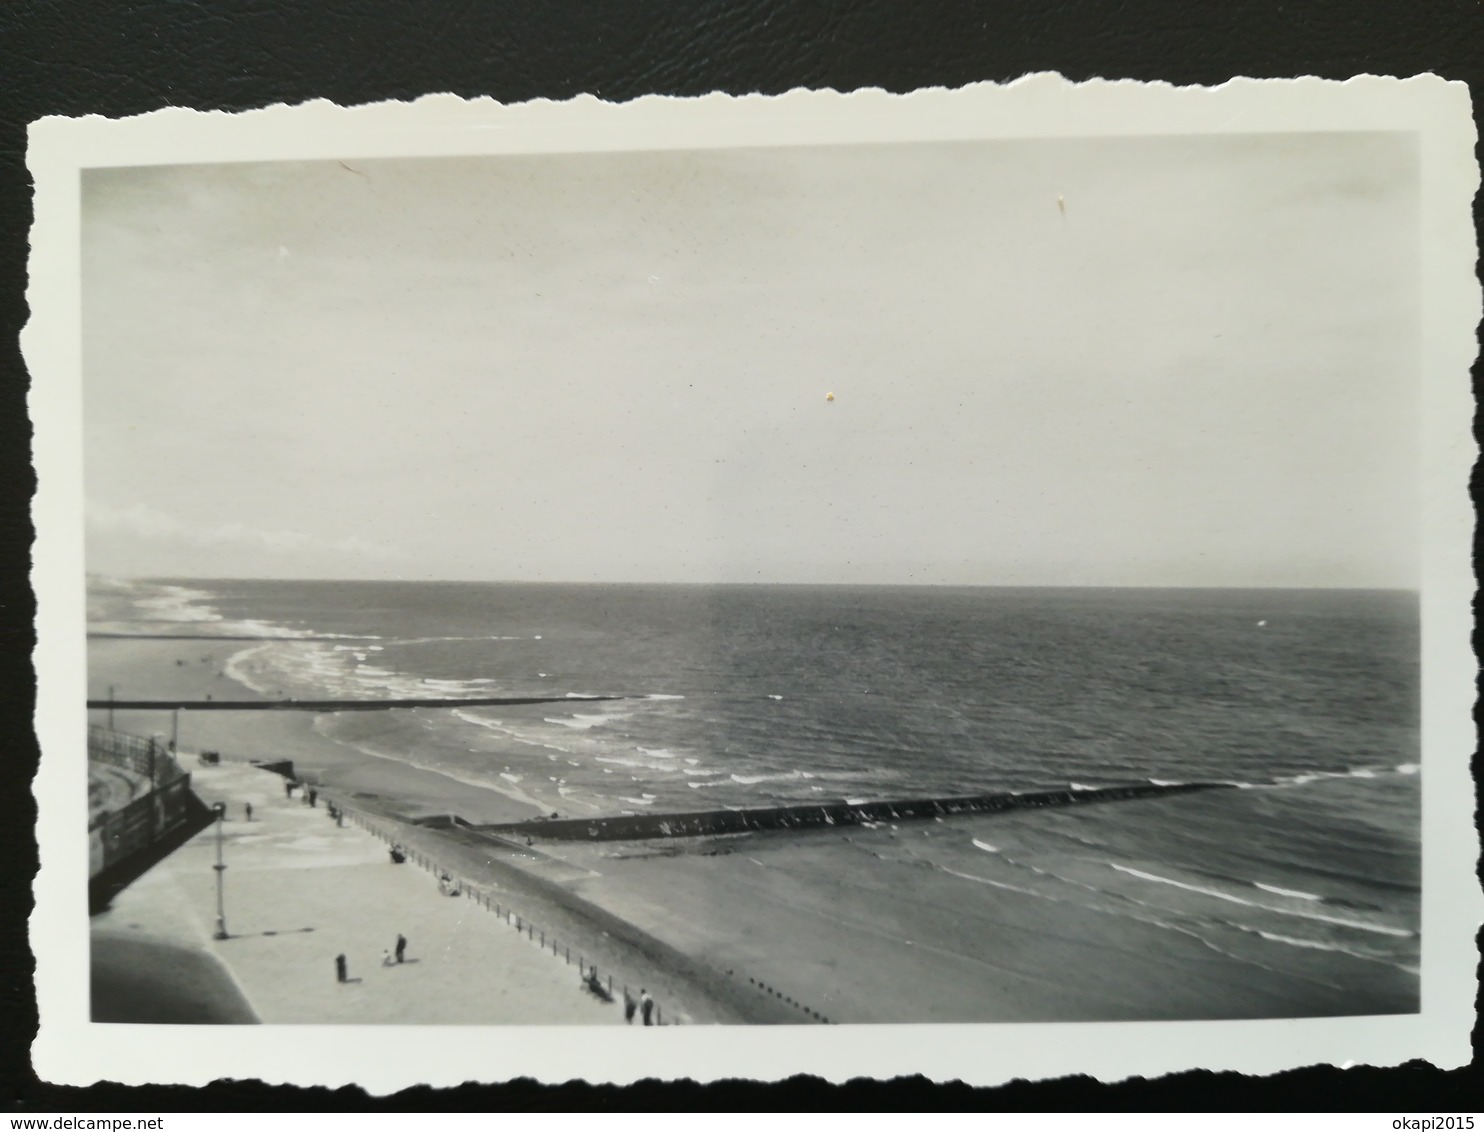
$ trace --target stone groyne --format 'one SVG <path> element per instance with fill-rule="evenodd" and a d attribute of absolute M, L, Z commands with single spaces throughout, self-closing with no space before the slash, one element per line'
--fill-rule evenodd
<path fill-rule="evenodd" d="M 1226 783 L 1188 783 L 1164 785 L 1141 783 L 1094 789 L 1065 788 L 1045 791 L 866 802 L 842 801 L 761 808 L 726 809 L 681 813 L 636 814 L 582 819 L 557 819 L 478 825 L 456 822 L 483 834 L 500 837 L 535 837 L 564 840 L 639 840 L 741 833 L 765 830 L 802 829 L 989 813 L 1044 807 L 1058 807 L 1187 793 L 1228 787 Z"/>

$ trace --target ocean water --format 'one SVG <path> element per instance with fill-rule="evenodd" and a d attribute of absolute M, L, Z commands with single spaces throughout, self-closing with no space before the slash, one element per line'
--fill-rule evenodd
<path fill-rule="evenodd" d="M 321 715 L 315 726 L 332 740 L 501 790 L 561 816 L 891 798 L 1139 782 L 1229 782 L 1239 789 L 1034 814 L 1035 821 L 954 820 L 917 832 L 882 831 L 878 855 L 930 867 L 937 885 L 1003 887 L 1159 924 L 1258 966 L 1283 966 L 1285 953 L 1331 951 L 1414 975 L 1420 894 L 1419 633 L 1416 595 L 1395 592 L 375 583 L 250 581 L 136 583 L 137 618 L 193 621 L 292 638 L 243 643 L 228 670 L 264 694 L 300 697 L 622 695 L 619 701 Z"/>

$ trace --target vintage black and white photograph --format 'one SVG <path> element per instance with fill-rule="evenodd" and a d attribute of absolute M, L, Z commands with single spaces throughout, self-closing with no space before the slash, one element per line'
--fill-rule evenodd
<path fill-rule="evenodd" d="M 1425 453 L 1424 148 L 1415 130 L 1271 129 L 658 146 L 393 156 L 330 146 L 317 158 L 111 162 L 79 173 L 80 421 L 87 753 L 88 1018 L 94 1023 L 683 1027 L 967 1023 L 1198 1022 L 1417 1015 L 1423 1004 Z"/>

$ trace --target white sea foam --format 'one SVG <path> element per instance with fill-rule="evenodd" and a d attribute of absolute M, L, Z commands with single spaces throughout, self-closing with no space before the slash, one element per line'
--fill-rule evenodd
<path fill-rule="evenodd" d="M 793 781 L 805 778 L 812 778 L 816 776 L 797 770 L 777 774 L 741 775 L 734 773 L 730 775 L 731 780 L 741 785 L 752 785 L 769 782 Z"/>
<path fill-rule="evenodd" d="M 246 665 L 250 658 L 272 647 L 269 643 L 246 648 L 235 653 L 228 659 L 223 669 L 229 678 L 261 695 L 269 695 L 268 685 L 255 682 L 246 672 Z"/>
<path fill-rule="evenodd" d="M 451 710 L 453 716 L 465 722 L 489 729 L 505 731 L 501 721 L 489 719 L 474 715 L 462 708 L 455 708 Z"/>
<path fill-rule="evenodd" d="M 643 698 L 650 700 L 662 701 L 683 700 L 687 697 L 683 695 L 675 694 L 670 694 L 650 693 Z"/>
<path fill-rule="evenodd" d="M 1367 955 L 1336 944 L 1328 944 L 1317 939 L 1301 939 L 1296 936 L 1286 936 L 1276 932 L 1262 932 L 1258 930 L 1257 935 L 1273 944 L 1286 944 L 1290 947 L 1308 948 L 1313 951 L 1333 951 L 1345 955 L 1374 963 L 1391 963 L 1391 960 L 1374 955 Z M 1415 975 L 1417 971 L 1399 963 L 1394 965 Z"/>
<path fill-rule="evenodd" d="M 780 701 L 784 698 L 782 695 L 770 694 L 769 693 L 768 698 L 776 701 Z"/>
<path fill-rule="evenodd" d="M 1269 905 L 1246 900 L 1232 894 L 1202 886 L 1189 884 L 1110 862 L 1112 869 L 1149 881 L 1164 884 L 1252 908 L 1275 913 L 1328 923 L 1374 933 L 1404 938 L 1408 938 L 1414 935 L 1413 931 L 1292 909 L 1275 908 Z"/>
<path fill-rule="evenodd" d="M 546 717 L 544 722 L 584 731 L 618 720 L 627 718 L 627 714 L 619 713 L 582 714 L 578 713 L 569 718 L 562 718 Z"/>
<path fill-rule="evenodd" d="M 1348 778 L 1373 779 L 1383 774 L 1394 773 L 1404 775 L 1416 774 L 1421 769 L 1417 763 L 1406 763 L 1393 768 L 1381 767 L 1361 767 L 1351 768 L 1344 771 L 1315 771 L 1277 777 L 1272 784 L 1279 786 L 1300 786 L 1319 781 Z"/>
<path fill-rule="evenodd" d="M 642 753 L 652 758 L 670 760 L 677 757 L 675 752 L 662 748 L 646 748 L 642 746 L 637 746 L 636 749 Z"/>
<path fill-rule="evenodd" d="M 615 766 L 620 766 L 631 769 L 657 769 L 653 763 L 638 759 L 628 758 L 616 755 L 599 755 L 594 757 L 594 761 Z"/>
<path fill-rule="evenodd" d="M 1297 947 L 1331 952 L 1353 954 L 1341 947 L 1328 943 L 1316 940 L 1300 938 L 1259 930 L 1255 934 L 1268 941 Z"/>
<path fill-rule="evenodd" d="M 991 853 L 998 853 L 1001 851 L 996 847 L 988 844 L 977 839 L 971 839 L 973 845 L 982 850 Z"/>
<path fill-rule="evenodd" d="M 998 888 L 1036 897 L 1047 898 L 1042 893 L 1026 888 L 980 876 L 957 871 L 939 864 L 941 870 L 954 876 L 964 879 Z"/>
<path fill-rule="evenodd" d="M 148 596 L 134 599 L 134 605 L 150 614 L 153 620 L 184 622 L 219 622 L 223 619 L 216 610 L 202 603 L 214 596 L 209 592 L 171 585 L 160 587 Z"/>
<path fill-rule="evenodd" d="M 1264 884 L 1260 882 L 1254 882 L 1255 887 L 1264 891 L 1283 896 L 1310 901 L 1322 901 L 1322 897 L 1317 895 L 1295 890 L 1288 889 L 1273 885 Z"/>

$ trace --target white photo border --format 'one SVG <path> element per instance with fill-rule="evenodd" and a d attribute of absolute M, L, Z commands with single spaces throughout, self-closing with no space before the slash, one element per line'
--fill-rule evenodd
<path fill-rule="evenodd" d="M 1449 1069 L 1469 1062 L 1475 998 L 1475 932 L 1483 917 L 1469 761 L 1477 742 L 1471 718 L 1477 665 L 1470 645 L 1473 511 L 1466 486 L 1478 451 L 1469 429 L 1475 408 L 1469 379 L 1480 309 L 1471 203 L 1479 182 L 1467 86 L 1435 77 L 1233 81 L 1212 89 L 1102 80 L 1079 84 L 1045 73 L 1016 81 L 894 95 L 878 90 L 602 102 L 592 97 L 507 105 L 446 95 L 346 108 L 324 101 L 231 114 L 172 108 L 122 120 L 47 117 L 31 125 L 28 164 L 36 183 L 27 326 L 22 336 L 35 437 L 36 727 L 43 757 L 35 781 L 41 861 L 31 922 L 40 1028 L 33 1050 L 35 1072 L 46 1081 L 81 1086 L 103 1081 L 200 1085 L 224 1078 L 335 1087 L 354 1083 L 373 1093 L 517 1078 L 625 1083 L 647 1078 L 775 1080 L 806 1072 L 833 1081 L 908 1075 L 980 1085 L 1085 1073 L 1107 1081 L 1199 1068 L 1265 1074 L 1311 1064 L 1388 1066 L 1419 1058 Z M 1293 132 L 1407 131 L 1421 141 L 1423 372 L 1423 869 L 1421 1013 L 1405 1016 L 1222 1022 L 659 1028 L 622 1036 L 580 1027 L 120 1026 L 89 1021 L 84 798 L 85 698 L 79 176 L 87 168 L 229 162 L 810 145 L 944 140 Z"/>

